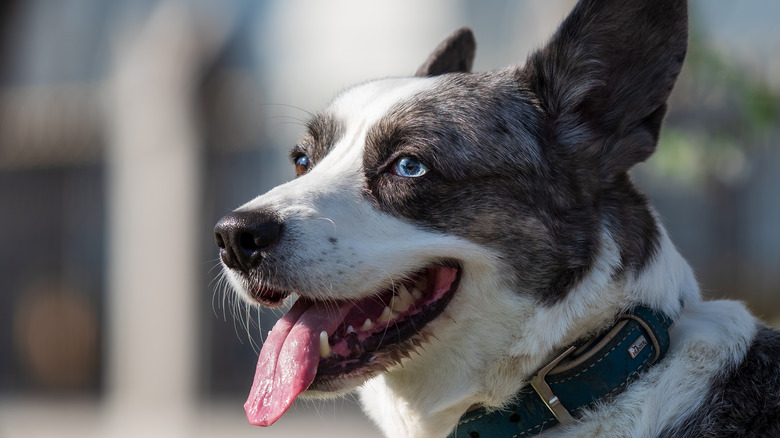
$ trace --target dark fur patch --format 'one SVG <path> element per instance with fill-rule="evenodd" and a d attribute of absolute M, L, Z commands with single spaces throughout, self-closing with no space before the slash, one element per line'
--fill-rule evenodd
<path fill-rule="evenodd" d="M 455 234 L 496 250 L 518 275 L 514 285 L 519 292 L 534 293 L 546 304 L 556 303 L 587 274 L 597 252 L 602 223 L 606 225 L 620 247 L 622 263 L 618 272 L 641 269 L 656 251 L 659 232 L 645 197 L 638 193 L 625 172 L 607 179 L 601 177 L 601 156 L 585 159 L 549 135 L 543 127 L 549 115 L 540 109 L 538 99 L 524 82 L 526 73 L 518 68 L 494 73 L 447 75 L 436 87 L 398 105 L 370 130 L 366 142 L 364 165 L 370 197 L 381 210 L 408 218 L 423 226 L 443 232 Z M 418 180 L 401 178 L 389 172 L 394 162 L 402 156 L 414 156 L 432 169 Z"/>
<path fill-rule="evenodd" d="M 516 69 L 472 75 L 458 74 L 443 77 L 438 86 L 396 106 L 378 123 L 370 129 L 366 142 L 364 166 L 371 201 L 381 210 L 407 218 L 426 228 L 460 236 L 497 251 L 517 275 L 515 286 L 518 291 L 535 294 L 544 302 L 556 302 L 587 272 L 597 248 L 599 215 L 595 197 L 584 189 L 588 184 L 578 184 L 583 173 L 578 166 L 559 157 L 539 143 L 539 133 L 534 131 L 541 117 L 531 95 L 522 89 Z M 416 157 L 432 170 L 421 178 L 401 178 L 389 172 L 394 162 L 404 156 Z"/>
<path fill-rule="evenodd" d="M 344 130 L 343 123 L 336 119 L 332 114 L 326 113 L 321 113 L 312 118 L 307 124 L 308 135 L 292 148 L 290 152 L 290 157 L 294 165 L 296 159 L 303 155 L 308 156 L 311 162 L 310 169 L 327 154 L 343 134 Z"/>
<path fill-rule="evenodd" d="M 686 420 L 677 427 L 663 431 L 659 436 L 681 438 L 750 437 L 780 437 L 780 333 L 761 325 L 743 361 L 726 370 L 711 381 L 712 388 L 701 408 L 688 416 Z"/>
<path fill-rule="evenodd" d="M 650 259 L 657 253 L 660 236 L 660 231 L 654 215 L 651 213 L 648 199 L 635 189 L 628 175 L 624 173 L 615 180 L 612 187 L 605 187 L 600 203 L 602 216 L 605 220 L 607 228 L 619 245 L 621 261 L 620 270 L 614 274 L 619 274 L 624 271 L 635 272 L 641 270 Z"/>

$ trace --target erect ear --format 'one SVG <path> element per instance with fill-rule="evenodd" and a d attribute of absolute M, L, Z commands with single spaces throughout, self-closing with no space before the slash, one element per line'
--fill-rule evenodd
<path fill-rule="evenodd" d="M 475 54 L 476 43 L 472 31 L 468 28 L 461 28 L 452 34 L 438 46 L 421 67 L 417 71 L 414 75 L 419 77 L 434 76 L 454 72 L 470 72 Z"/>
<path fill-rule="evenodd" d="M 685 57 L 687 46 L 687 8 L 685 0 L 581 0 L 562 24 L 547 46 L 530 57 L 522 74 L 541 105 L 546 121 L 545 135 L 548 142 L 562 148 L 564 153 L 597 165 L 603 178 L 610 179 L 625 172 L 635 164 L 648 158 L 655 150 L 668 98 Z"/>

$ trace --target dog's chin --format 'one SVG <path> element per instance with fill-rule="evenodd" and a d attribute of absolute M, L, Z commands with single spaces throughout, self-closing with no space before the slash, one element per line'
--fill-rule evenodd
<path fill-rule="evenodd" d="M 437 319 L 444 311 L 457 291 L 462 271 L 460 263 L 447 261 L 433 264 L 395 280 L 383 290 L 361 299 L 345 302 L 316 300 L 307 296 L 301 296 L 294 306 L 315 308 L 320 307 L 345 308 L 339 317 L 342 321 L 332 321 L 330 325 L 337 328 L 328 334 L 326 346 L 324 336 L 320 340 L 320 358 L 314 380 L 302 395 L 307 398 L 329 398 L 348 392 L 373 377 L 400 365 L 402 360 L 411 356 L 430 336 L 428 325 Z M 270 295 L 273 307 L 278 304 L 280 294 Z"/>

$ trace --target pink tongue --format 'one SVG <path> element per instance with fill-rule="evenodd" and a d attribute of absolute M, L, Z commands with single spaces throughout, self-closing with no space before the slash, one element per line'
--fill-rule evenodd
<path fill-rule="evenodd" d="M 271 425 L 284 414 L 298 395 L 307 389 L 315 377 L 319 360 L 319 335 L 323 330 L 332 335 L 353 305 L 348 302 L 335 307 L 332 303 L 314 303 L 301 297 L 274 326 L 263 345 L 259 357 L 253 384 L 248 398 L 244 406 L 249 422 L 254 425 L 265 426 Z"/>

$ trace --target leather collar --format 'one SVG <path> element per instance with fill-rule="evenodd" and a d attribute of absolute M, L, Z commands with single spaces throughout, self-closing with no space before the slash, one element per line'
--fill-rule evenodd
<path fill-rule="evenodd" d="M 512 438 L 533 436 L 559 424 L 571 424 L 579 417 L 583 410 L 592 407 L 596 402 L 609 400 L 620 392 L 643 371 L 663 357 L 669 347 L 669 329 L 674 321 L 668 316 L 644 306 L 639 306 L 620 316 L 612 328 L 582 344 L 569 347 L 539 371 L 535 377 L 518 394 L 514 403 L 501 410 L 489 410 L 483 407 L 476 407 L 464 414 L 449 438 Z"/>

